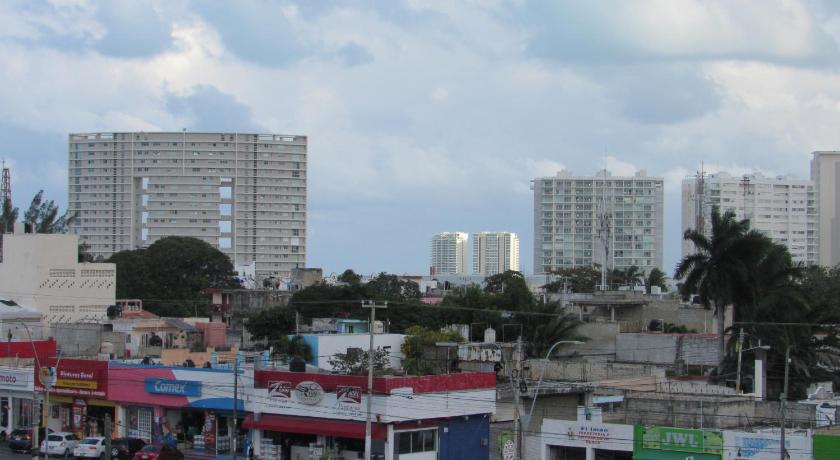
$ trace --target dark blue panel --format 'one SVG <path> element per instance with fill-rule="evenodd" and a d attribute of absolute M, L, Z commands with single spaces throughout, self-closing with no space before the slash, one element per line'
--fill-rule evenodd
<path fill-rule="evenodd" d="M 489 460 L 489 439 L 490 435 L 489 414 L 482 414 L 465 417 L 454 417 L 441 423 L 438 430 L 439 440 L 439 460 Z"/>

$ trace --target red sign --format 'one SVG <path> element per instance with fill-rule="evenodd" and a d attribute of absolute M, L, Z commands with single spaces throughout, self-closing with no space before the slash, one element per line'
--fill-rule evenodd
<path fill-rule="evenodd" d="M 291 397 L 292 387 L 291 382 L 285 381 L 268 381 L 268 392 L 269 396 L 273 398 L 277 398 L 290 399 Z"/>
<path fill-rule="evenodd" d="M 108 361 L 77 359 L 64 359 L 58 360 L 50 359 L 47 364 L 56 368 L 55 383 L 50 390 L 51 393 L 56 394 L 80 397 L 107 398 L 108 394 Z M 36 384 L 37 389 L 43 391 L 43 386 L 38 378 Z"/>
<path fill-rule="evenodd" d="M 336 389 L 336 402 L 344 404 L 361 404 L 362 396 L 362 391 L 361 387 L 355 386 L 338 386 Z"/>

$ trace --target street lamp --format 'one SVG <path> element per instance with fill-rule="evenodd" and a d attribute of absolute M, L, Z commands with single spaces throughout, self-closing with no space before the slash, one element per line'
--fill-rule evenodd
<path fill-rule="evenodd" d="M 530 425 L 530 421 L 534 410 L 536 401 L 538 396 L 540 387 L 542 382 L 549 358 L 554 350 L 558 345 L 570 344 L 578 345 L 576 344 L 583 344 L 583 342 L 574 340 L 566 340 L 562 341 L 559 341 L 553 344 L 549 349 L 546 355 L 545 361 L 543 363 L 538 383 L 536 387 L 530 410 L 529 409 L 527 424 Z"/>

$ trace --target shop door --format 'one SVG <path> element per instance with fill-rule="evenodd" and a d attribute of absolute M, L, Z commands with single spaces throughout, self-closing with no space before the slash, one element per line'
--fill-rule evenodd
<path fill-rule="evenodd" d="M 584 448 L 560 446 L 551 446 L 549 456 L 550 460 L 586 460 L 586 449 Z"/>
<path fill-rule="evenodd" d="M 594 449 L 594 456 L 595 460 L 632 460 L 633 457 L 632 452 L 617 451 L 613 451 L 600 449 Z"/>

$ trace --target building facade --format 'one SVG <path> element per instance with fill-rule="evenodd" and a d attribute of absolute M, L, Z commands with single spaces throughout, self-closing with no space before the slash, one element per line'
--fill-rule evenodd
<path fill-rule="evenodd" d="M 107 257 L 116 252 L 147 246 L 166 236 L 187 236 L 201 239 L 229 255 L 235 266 L 256 263 L 256 275 L 260 278 L 272 275 L 288 276 L 293 268 L 305 266 L 306 243 L 307 167 L 307 140 L 306 136 L 265 134 L 163 132 L 70 134 L 69 139 L 69 179 L 68 208 L 78 216 L 72 228 L 94 257 Z"/>
<path fill-rule="evenodd" d="M 647 272 L 654 267 L 662 267 L 663 247 L 663 177 L 649 177 L 643 170 L 632 176 L 612 176 L 604 170 L 593 176 L 576 176 L 565 170 L 552 177 L 535 178 L 532 185 L 534 192 L 534 274 L 543 274 L 559 268 L 569 268 L 596 264 L 622 270 L 635 265 Z"/>
<path fill-rule="evenodd" d="M 840 263 L 840 210 L 840 170 L 840 151 L 815 151 L 813 155 L 811 166 L 811 177 L 816 191 L 815 198 L 818 217 L 817 233 L 819 253 L 818 262 L 821 266 L 833 267 Z"/>
<path fill-rule="evenodd" d="M 431 242 L 431 270 L 433 275 L 440 274 L 462 274 L 467 273 L 468 267 L 467 263 L 468 257 L 468 234 L 464 232 L 444 232 L 433 235 Z"/>
<path fill-rule="evenodd" d="M 796 262 L 815 264 L 819 263 L 818 214 L 815 200 L 816 190 L 812 181 L 789 176 L 765 177 L 760 174 L 734 176 L 725 173 L 701 174 L 684 179 L 682 185 L 682 230 L 699 229 L 707 236 L 711 236 L 711 209 L 716 206 L 723 212 L 730 210 L 734 211 L 737 219 L 749 219 L 752 229 L 758 230 L 777 243 L 785 245 Z M 693 244 L 684 240 L 682 244 L 682 257 L 694 252 Z"/>
<path fill-rule="evenodd" d="M 473 273 L 482 275 L 489 276 L 509 270 L 520 271 L 519 258 L 519 239 L 515 233 L 507 232 L 480 232 L 472 234 L 472 265 Z"/>
<path fill-rule="evenodd" d="M 42 321 L 49 324 L 81 321 L 96 322 L 106 318 L 108 307 L 115 304 L 116 288 L 116 265 L 109 263 L 77 263 L 79 238 L 75 235 L 15 233 L 3 235 L 3 258 L 0 264 L 0 296 L 36 310 L 43 315 Z"/>

